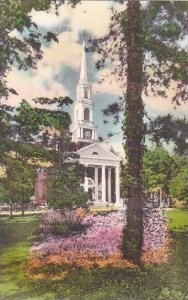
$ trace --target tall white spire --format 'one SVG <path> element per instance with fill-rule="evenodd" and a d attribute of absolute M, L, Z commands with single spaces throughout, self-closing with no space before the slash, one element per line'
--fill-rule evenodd
<path fill-rule="evenodd" d="M 85 49 L 86 45 L 85 44 L 85 40 L 83 40 L 82 55 L 81 65 L 80 78 L 80 83 L 88 83 L 88 80 L 87 65 L 86 53 Z"/>
<path fill-rule="evenodd" d="M 85 40 L 83 40 L 82 53 L 81 63 L 80 76 L 79 82 L 77 86 L 77 92 L 76 99 L 74 107 L 74 122 L 71 127 L 72 137 L 73 142 L 80 142 L 86 145 L 98 142 L 97 132 L 97 128 L 95 124 L 93 119 L 94 115 L 93 111 L 94 109 L 94 105 L 92 99 L 92 87 L 88 79 L 87 66 L 87 62 L 85 46 Z"/>

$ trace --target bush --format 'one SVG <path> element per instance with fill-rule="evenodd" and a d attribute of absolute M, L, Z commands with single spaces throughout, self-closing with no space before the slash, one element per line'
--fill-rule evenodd
<path fill-rule="evenodd" d="M 57 236 L 61 236 L 68 237 L 68 236 L 78 234 L 86 230 L 86 225 L 83 224 L 79 222 L 66 222 L 66 221 L 62 223 L 60 222 L 54 222 L 51 227 L 51 231 L 53 235 Z"/>
<path fill-rule="evenodd" d="M 86 213 L 86 210 L 79 208 L 81 209 L 73 210 L 55 211 L 49 212 L 44 214 L 41 220 L 41 223 L 38 229 L 36 234 L 38 235 L 38 240 L 40 240 L 46 237 L 46 235 L 51 235 L 67 237 L 67 236 L 77 234 L 82 232 L 86 229 L 86 225 L 82 225 L 82 220 Z"/>
<path fill-rule="evenodd" d="M 171 180 L 170 187 L 170 194 L 172 197 L 182 201 L 186 201 L 188 204 L 188 167 L 185 167 L 180 170 L 180 171 L 172 181 Z"/>
<path fill-rule="evenodd" d="M 172 198 L 171 201 L 171 207 L 178 208 L 187 208 L 188 206 L 188 202 L 186 201 L 181 201 L 175 198 Z"/>

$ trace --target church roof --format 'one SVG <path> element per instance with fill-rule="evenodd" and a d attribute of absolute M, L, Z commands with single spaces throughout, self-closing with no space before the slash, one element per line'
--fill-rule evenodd
<path fill-rule="evenodd" d="M 96 159 L 102 159 L 116 161 L 121 161 L 121 158 L 119 157 L 115 154 L 109 150 L 107 149 L 107 145 L 106 143 L 102 143 L 98 142 L 99 143 L 92 144 L 88 146 L 82 148 L 77 151 L 81 158 L 84 157 Z"/>

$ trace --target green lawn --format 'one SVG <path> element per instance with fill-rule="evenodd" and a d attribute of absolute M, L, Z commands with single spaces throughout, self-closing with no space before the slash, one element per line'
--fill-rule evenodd
<path fill-rule="evenodd" d="M 36 227 L 38 222 L 36 217 L 26 216 L 28 217 L 16 217 L 11 220 L 4 218 L 0 218 L 1 246 L 1 272 L 0 295 L 0 300 L 97 300 L 179 300 L 188 299 L 188 288 L 187 284 L 188 272 L 188 260 L 187 256 L 188 248 L 188 236 L 180 234 L 176 238 L 175 255 L 170 263 L 162 266 L 153 266 L 141 269 L 129 270 L 131 269 L 112 268 L 85 270 L 76 269 L 63 280 L 59 281 L 37 280 L 30 280 L 27 276 L 27 262 L 28 252 L 32 241 L 31 236 Z M 178 212 L 168 212 L 169 216 L 174 218 L 178 217 Z"/>
<path fill-rule="evenodd" d="M 0 299 L 9 299 L 11 296 L 14 300 L 17 294 L 21 295 L 25 293 L 27 288 L 26 282 L 27 280 L 26 273 L 27 259 L 29 251 L 31 244 L 31 238 L 32 233 L 36 227 L 37 223 L 37 218 L 34 216 L 29 216 L 25 217 L 14 217 L 12 220 L 7 217 L 0 217 L 0 233 L 1 231 L 0 240 L 0 253 L 1 257 L 0 264 L 1 270 L 0 287 L 1 295 Z"/>
<path fill-rule="evenodd" d="M 174 209 L 170 211 L 167 211 L 167 216 L 169 220 L 169 228 L 171 231 L 178 232 L 188 232 L 188 210 L 184 209 L 185 210 L 176 209 Z"/>

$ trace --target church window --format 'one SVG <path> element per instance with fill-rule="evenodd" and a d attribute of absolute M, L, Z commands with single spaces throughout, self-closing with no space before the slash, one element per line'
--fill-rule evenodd
<path fill-rule="evenodd" d="M 87 98 L 88 98 L 88 90 L 84 90 L 84 97 Z"/>
<path fill-rule="evenodd" d="M 84 121 L 89 121 L 90 118 L 89 117 L 90 112 L 88 108 L 85 108 L 84 111 Z"/>
<path fill-rule="evenodd" d="M 100 155 L 96 152 L 93 152 L 92 155 Z"/>

